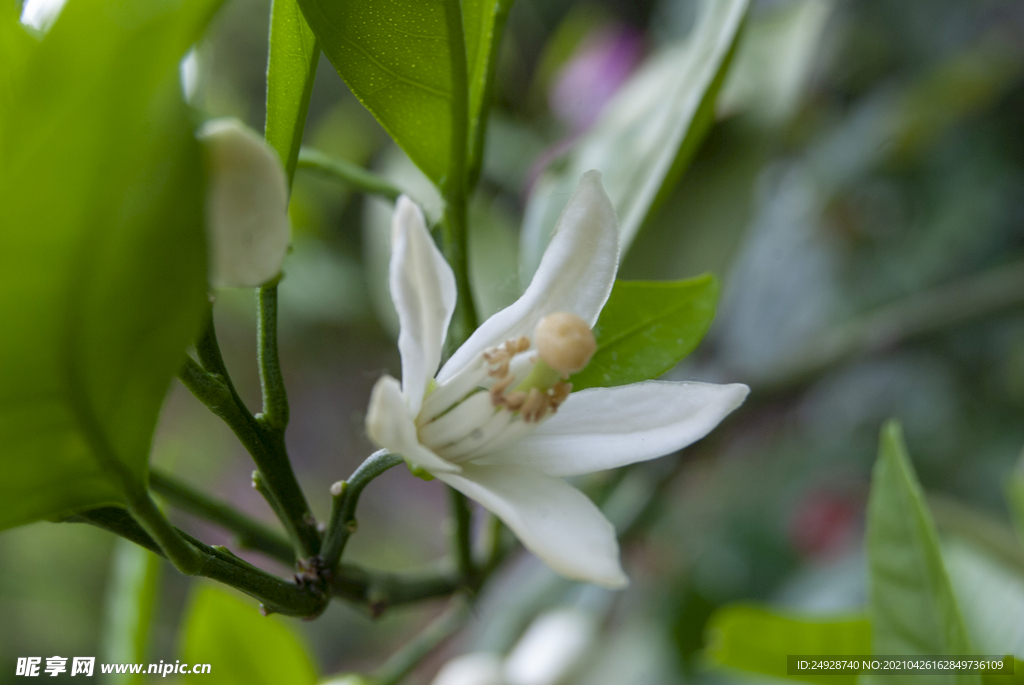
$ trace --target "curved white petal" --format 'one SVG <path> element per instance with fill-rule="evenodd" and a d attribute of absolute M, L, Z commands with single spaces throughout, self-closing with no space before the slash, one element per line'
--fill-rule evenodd
<path fill-rule="evenodd" d="M 489 652 L 477 652 L 463 655 L 455 658 L 448 662 L 437 674 L 431 685 L 506 685 L 502 673 L 503 669 L 501 657 L 497 654 Z"/>
<path fill-rule="evenodd" d="M 288 190 L 285 173 L 277 153 L 267 145 L 264 139 L 236 119 L 229 118 L 207 121 L 196 135 L 208 150 L 209 174 L 207 181 L 206 220 L 211 255 L 210 264 L 210 283 L 215 287 L 259 286 L 279 274 L 290 240 L 290 226 L 287 214 Z"/>
<path fill-rule="evenodd" d="M 552 476 L 572 476 L 613 468 L 666 455 L 691 444 L 703 437 L 743 402 L 750 390 L 743 384 L 722 385 L 693 382 L 646 381 L 620 387 L 587 389 L 571 395 L 555 415 L 518 441 L 482 456 L 474 463 L 489 464 L 515 464 L 538 469 Z"/>
<path fill-rule="evenodd" d="M 402 388 L 412 415 L 418 414 L 429 382 L 440 364 L 442 348 L 456 300 L 456 287 L 453 273 L 428 232 L 423 215 L 419 207 L 406 196 L 401 196 L 397 202 L 392 223 L 392 251 L 389 276 L 390 292 L 399 317 L 400 329 L 398 344 L 402 362 Z"/>
<path fill-rule="evenodd" d="M 522 335 L 532 336 L 536 323 L 549 313 L 562 311 L 576 314 L 593 326 L 613 286 L 619 258 L 618 223 L 611 203 L 601 185 L 598 171 L 588 171 L 583 176 L 556 224 L 554 235 L 528 288 L 518 300 L 483 323 L 444 365 L 437 377 L 439 382 L 444 382 L 489 347 Z"/>
<path fill-rule="evenodd" d="M 511 465 L 488 466 L 465 463 L 461 474 L 437 473 L 438 478 L 481 504 L 508 525 L 527 548 L 556 571 L 570 578 L 614 588 L 624 587 L 629 581 L 620 567 L 618 544 L 613 526 L 585 495 L 565 482 L 532 469 Z"/>
<path fill-rule="evenodd" d="M 461 470 L 459 466 L 443 459 L 419 443 L 415 425 L 403 397 L 398 381 L 390 376 L 382 376 L 372 390 L 366 421 L 366 430 L 368 435 L 377 445 L 400 455 L 413 465 L 418 466 L 435 475 L 440 472 L 457 472 Z"/>

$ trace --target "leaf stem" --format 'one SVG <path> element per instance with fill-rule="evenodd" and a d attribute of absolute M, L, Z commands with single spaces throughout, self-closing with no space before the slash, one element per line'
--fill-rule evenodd
<path fill-rule="evenodd" d="M 475 589 L 477 585 L 477 574 L 473 557 L 472 542 L 472 513 L 466 496 L 453 488 L 449 487 L 450 503 L 454 524 L 452 532 L 452 544 L 453 552 L 459 573 L 466 587 Z"/>
<path fill-rule="evenodd" d="M 289 566 L 295 564 L 295 554 L 289 541 L 276 531 L 242 513 L 226 502 L 216 499 L 169 475 L 150 469 L 150 485 L 152 489 L 176 506 L 218 524 L 235 533 L 238 545 L 243 548 L 256 550 Z"/>
<path fill-rule="evenodd" d="M 371 674 L 370 679 L 373 685 L 398 685 L 418 664 L 458 630 L 465 622 L 469 615 L 469 606 L 467 602 L 456 599 L 445 613 L 430 623 L 422 632 L 407 643 Z"/>
<path fill-rule="evenodd" d="M 348 183 L 364 193 L 379 195 L 394 202 L 403 193 L 401 189 L 386 179 L 378 175 L 348 161 L 332 157 L 318 150 L 303 147 L 299 152 L 298 163 L 298 168 L 305 169 Z"/>
<path fill-rule="evenodd" d="M 469 98 L 466 48 L 460 0 L 444 0 L 445 13 L 451 59 L 451 90 L 452 124 L 450 158 L 448 172 L 441 184 L 442 193 L 446 201 L 445 216 L 442 225 L 442 250 L 455 275 L 458 297 L 449 337 L 449 346 L 459 346 L 478 325 L 469 281 L 467 235 L 467 165 L 469 134 Z"/>
<path fill-rule="evenodd" d="M 391 468 L 403 462 L 402 457 L 386 450 L 379 450 L 368 457 L 353 473 L 347 481 L 340 481 L 332 486 L 331 491 L 333 498 L 332 508 L 320 556 L 325 569 L 334 569 L 338 565 L 347 541 L 356 528 L 355 512 L 361 493 L 370 482 Z"/>
<path fill-rule="evenodd" d="M 493 98 L 496 69 L 505 26 L 513 0 L 498 0 L 494 3 L 493 14 L 492 34 L 489 44 L 483 85 L 480 92 L 478 108 L 475 120 L 471 122 L 472 131 L 470 143 L 467 183 L 470 191 L 474 189 L 481 173 L 490 105 Z"/>

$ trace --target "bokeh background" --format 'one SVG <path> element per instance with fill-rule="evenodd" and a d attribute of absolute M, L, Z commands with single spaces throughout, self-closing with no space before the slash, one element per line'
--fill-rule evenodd
<path fill-rule="evenodd" d="M 854 610 L 865 604 L 863 517 L 879 427 L 889 416 L 902 419 L 915 465 L 941 528 L 984 539 L 991 557 L 1010 567 L 1024 565 L 1004 493 L 1024 441 L 1024 5 L 1013 0 L 755 0 L 718 107 L 716 121 L 672 194 L 641 233 L 619 272 L 622 278 L 656 280 L 716 273 L 724 287 L 718 315 L 708 339 L 668 377 L 749 383 L 751 399 L 701 444 L 626 474 L 603 474 L 581 483 L 595 496 L 628 477 L 620 519 L 634 524 L 623 548 L 631 589 L 615 596 L 558 580 L 527 554 L 518 553 L 490 583 L 470 624 L 411 679 L 426 683 L 447 656 L 474 648 L 507 649 L 536 610 L 567 603 L 589 607 L 602 618 L 601 651 L 578 683 L 661 683 L 728 679 L 701 668 L 705 621 L 717 606 L 742 599 L 812 612 Z M 291 204 L 294 240 L 282 288 L 282 358 L 293 410 L 288 440 L 297 472 L 318 517 L 327 516 L 330 484 L 348 475 L 372 449 L 361 429 L 369 390 L 380 373 L 400 371 L 385 283 L 387 206 L 332 180 L 300 169 Z M 515 0 L 502 52 L 485 168 L 473 210 L 474 272 L 485 311 L 501 307 L 517 293 L 518 226 L 533 180 L 583 131 L 647 54 L 685 37 L 695 18 L 695 0 Z M 103 655 L 115 545 L 110 535 L 81 525 L 40 523 L 0 534 L 0 664 L 25 655 Z M 192 102 L 206 116 L 233 115 L 262 131 L 268 2 L 230 0 L 186 67 Z M 446 553 L 447 500 L 443 488 L 395 468 L 367 489 L 349 557 L 373 567 L 401 570 L 422 566 Z M 250 485 L 251 463 L 228 429 L 177 384 L 170 390 L 154 448 L 154 463 L 270 522 L 271 514 Z M 416 173 L 322 57 L 306 128 L 305 143 L 419 188 Z M 296 622 L 325 673 L 372 668 L 442 609 L 442 601 L 392 611 L 377 622 L 338 602 L 315 622 Z M 218 333 L 235 383 L 251 407 L 258 402 L 253 293 L 226 290 L 216 304 Z M 178 659 L 178 625 L 192 583 L 167 567 L 154 620 L 150 661 Z M 228 543 L 223 531 L 174 512 L 177 523 L 210 543 Z M 1023 628 L 1007 651 L 1024 651 Z M 0 683 L 18 680 L 5 669 Z"/>

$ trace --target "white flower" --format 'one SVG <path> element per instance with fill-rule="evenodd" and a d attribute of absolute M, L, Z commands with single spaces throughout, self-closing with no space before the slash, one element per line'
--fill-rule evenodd
<path fill-rule="evenodd" d="M 209 163 L 209 175 L 207 181 L 206 218 L 210 252 L 210 283 L 214 288 L 259 286 L 279 274 L 290 240 L 290 226 L 287 214 L 288 190 L 285 172 L 277 153 L 257 134 L 236 119 L 225 118 L 207 121 L 196 136 L 206 146 Z"/>
<path fill-rule="evenodd" d="M 509 526 L 527 548 L 562 575 L 614 588 L 627 585 L 613 526 L 585 495 L 561 479 L 660 457 L 701 439 L 746 398 L 747 386 L 649 381 L 613 388 L 591 388 L 572 394 L 562 379 L 586 354 L 590 332 L 613 286 L 619 258 L 617 219 L 596 171 L 586 172 L 558 221 L 553 238 L 529 287 L 517 301 L 485 321 L 439 370 L 442 348 L 457 296 L 454 275 L 428 233 L 421 211 L 408 199 L 400 198 L 393 217 L 390 289 L 399 316 L 402 383 L 385 375 L 373 389 L 366 424 L 371 440 L 479 502 Z"/>
<path fill-rule="evenodd" d="M 491 652 L 475 652 L 462 655 L 451 660 L 436 675 L 431 685 L 556 685 L 572 673 L 590 647 L 597 632 L 597 620 L 593 614 L 574 608 L 561 608 L 542 615 L 533 621 L 507 658 Z"/>

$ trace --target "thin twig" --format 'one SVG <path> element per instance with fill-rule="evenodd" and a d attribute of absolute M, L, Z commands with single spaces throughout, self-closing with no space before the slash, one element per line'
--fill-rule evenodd
<path fill-rule="evenodd" d="M 320 555 L 325 569 L 333 569 L 338 565 L 346 543 L 356 527 L 355 511 L 362 491 L 370 482 L 391 468 L 403 462 L 402 457 L 384 450 L 380 450 L 369 457 L 361 464 L 347 481 L 341 481 L 332 486 L 333 504 L 322 549 Z"/>

